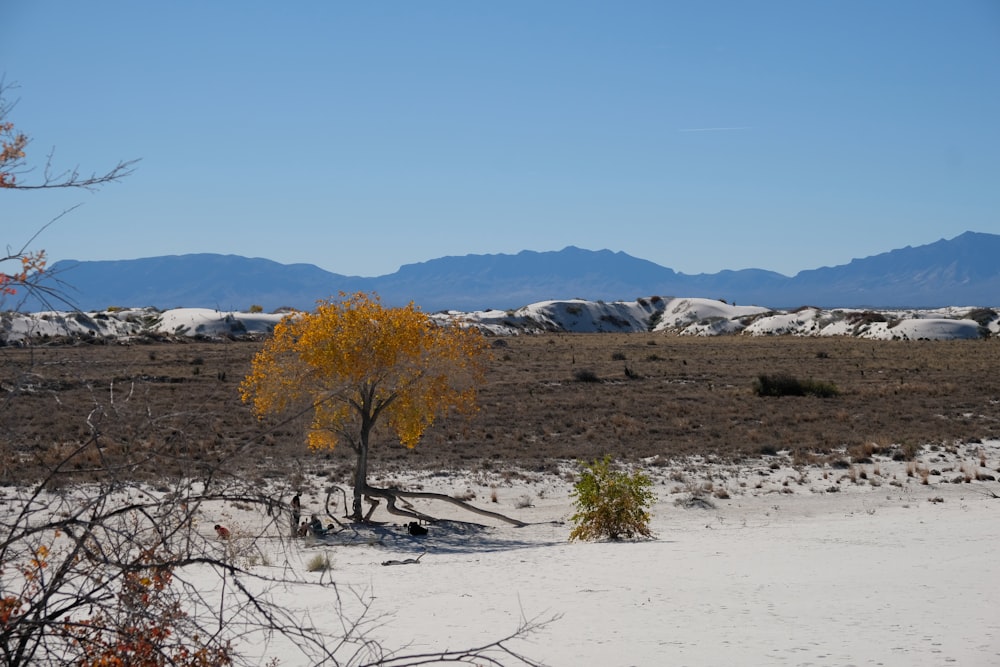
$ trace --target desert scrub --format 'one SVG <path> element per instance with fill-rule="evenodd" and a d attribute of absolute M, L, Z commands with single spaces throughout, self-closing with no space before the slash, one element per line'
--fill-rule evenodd
<path fill-rule="evenodd" d="M 324 572 L 333 569 L 332 561 L 327 553 L 317 553 L 306 563 L 306 569 L 310 572 Z"/>
<path fill-rule="evenodd" d="M 579 382 L 592 383 L 597 383 L 602 382 L 596 372 L 590 369 L 577 369 L 574 373 L 574 379 Z"/>
<path fill-rule="evenodd" d="M 649 525 L 651 516 L 649 510 L 656 497 L 651 490 L 652 483 L 648 476 L 640 471 L 629 473 L 612 468 L 612 459 L 608 455 L 602 460 L 596 460 L 584 469 L 571 494 L 577 512 L 570 518 L 574 526 L 569 536 L 570 540 L 590 540 L 606 538 L 615 540 L 623 538 L 652 537 Z"/>
<path fill-rule="evenodd" d="M 837 396 L 840 392 L 834 384 L 809 379 L 803 380 L 784 374 L 760 374 L 754 384 L 754 393 L 760 396 L 803 396 L 810 395 L 824 398 Z"/>

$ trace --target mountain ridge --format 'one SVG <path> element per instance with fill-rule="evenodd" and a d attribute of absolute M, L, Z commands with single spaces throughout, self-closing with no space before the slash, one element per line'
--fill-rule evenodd
<path fill-rule="evenodd" d="M 374 277 L 348 276 L 327 271 L 309 263 L 281 264 L 268 259 L 209 253 L 163 256 L 130 260 L 62 260 L 53 264 L 43 284 L 66 295 L 69 301 L 81 310 L 98 310 L 112 306 L 200 307 L 240 310 L 254 303 L 269 311 L 284 307 L 311 309 L 317 300 L 334 297 L 340 292 L 376 292 L 389 306 L 413 302 L 427 311 L 452 310 L 509 309 L 544 300 L 574 298 L 613 301 L 651 295 L 697 296 L 783 308 L 810 305 L 823 307 L 930 308 L 952 305 L 1000 305 L 1000 235 L 966 232 L 955 238 L 915 247 L 908 246 L 835 266 L 804 270 L 791 277 L 763 269 L 724 270 L 713 274 L 686 274 L 619 251 L 582 249 L 571 245 L 557 251 L 524 251 L 514 254 L 448 256 L 402 266 L 395 273 Z M 22 311 L 45 310 L 49 306 L 29 299 L 19 306 Z"/>

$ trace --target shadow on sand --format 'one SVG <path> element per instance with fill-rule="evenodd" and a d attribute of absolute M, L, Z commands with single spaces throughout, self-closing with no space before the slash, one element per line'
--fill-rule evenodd
<path fill-rule="evenodd" d="M 316 539 L 317 544 L 340 546 L 377 546 L 393 552 L 410 553 L 432 552 L 439 554 L 483 553 L 552 546 L 565 543 L 564 539 L 539 538 L 538 528 L 546 529 L 546 533 L 561 522 L 548 522 L 517 527 L 491 527 L 457 521 L 446 520 L 427 525 L 428 535 L 410 536 L 406 525 L 385 525 L 353 524 L 341 530 Z"/>

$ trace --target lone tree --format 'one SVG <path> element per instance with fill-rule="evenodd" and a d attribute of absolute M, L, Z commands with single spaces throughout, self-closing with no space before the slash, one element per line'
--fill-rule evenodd
<path fill-rule="evenodd" d="M 331 449 L 343 441 L 356 455 L 351 519 L 365 521 L 362 504 L 365 495 L 384 497 L 391 512 L 426 519 L 433 518 L 395 507 L 396 496 L 438 498 L 517 524 L 521 522 L 468 506 L 448 496 L 371 487 L 367 480 L 370 443 L 378 431 L 389 430 L 405 447 L 414 448 L 427 428 L 439 417 L 453 411 L 466 413 L 475 409 L 476 392 L 486 370 L 486 342 L 478 330 L 437 325 L 412 304 L 398 308 L 385 307 L 375 294 L 342 295 L 339 301 L 321 301 L 314 313 L 293 315 L 281 321 L 252 363 L 251 371 L 241 386 L 241 395 L 258 417 L 285 412 L 307 400 L 313 417 L 307 440 L 312 450 Z"/>

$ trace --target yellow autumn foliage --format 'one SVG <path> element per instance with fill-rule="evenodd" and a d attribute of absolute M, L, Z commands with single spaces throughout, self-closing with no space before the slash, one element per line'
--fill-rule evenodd
<path fill-rule="evenodd" d="M 321 301 L 313 313 L 298 313 L 282 320 L 252 362 L 251 371 L 241 385 L 241 395 L 258 417 L 285 412 L 294 406 L 312 405 L 312 422 L 307 439 L 310 449 L 332 448 L 344 440 L 355 449 L 367 445 L 368 436 L 377 423 L 387 425 L 403 445 L 413 448 L 436 418 L 451 411 L 467 411 L 475 409 L 476 389 L 483 379 L 487 358 L 486 341 L 478 330 L 438 325 L 413 305 L 396 308 L 385 307 L 376 295 L 356 293 L 338 301 Z"/>

